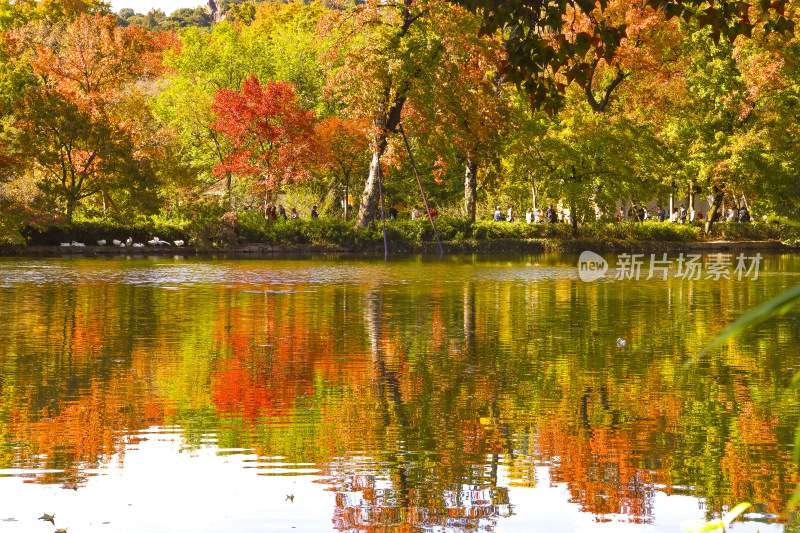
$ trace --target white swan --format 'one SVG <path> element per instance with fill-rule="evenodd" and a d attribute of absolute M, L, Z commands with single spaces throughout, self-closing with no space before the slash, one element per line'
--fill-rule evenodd
<path fill-rule="evenodd" d="M 85 244 L 80 242 L 72 241 L 71 246 L 74 247 L 85 247 Z"/>
<path fill-rule="evenodd" d="M 133 240 L 132 237 L 130 237 L 126 240 L 126 244 L 129 246 L 133 244 Z"/>
<path fill-rule="evenodd" d="M 141 243 L 134 243 L 133 242 L 132 247 L 137 248 L 142 248 L 145 246 Z"/>
<path fill-rule="evenodd" d="M 177 240 L 175 241 L 174 242 L 175 246 L 180 247 L 184 245 L 184 241 L 182 240 Z"/>
<path fill-rule="evenodd" d="M 98 240 L 97 243 L 99 246 L 103 246 L 108 242 L 104 239 L 100 239 L 102 240 Z"/>
<path fill-rule="evenodd" d="M 113 245 L 116 246 L 120 246 L 123 244 L 122 241 L 121 241 L 117 239 L 113 239 L 112 242 Z"/>
<path fill-rule="evenodd" d="M 61 245 L 59 246 L 64 247 L 70 247 L 71 245 L 71 244 L 67 242 L 63 242 L 59 244 Z"/>

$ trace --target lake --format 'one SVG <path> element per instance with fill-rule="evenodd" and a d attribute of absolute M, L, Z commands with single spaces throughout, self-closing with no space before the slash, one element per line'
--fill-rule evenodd
<path fill-rule="evenodd" d="M 241 260 L 173 258 L 0 259 L 0 531 L 139 532 L 411 532 L 602 532 L 679 532 L 684 520 L 713 518 L 744 500 L 756 505 L 733 530 L 744 532 L 796 531 L 798 520 L 784 508 L 800 477 L 791 457 L 800 412 L 800 395 L 787 389 L 800 364 L 800 307 L 754 328 L 694 363 L 691 359 L 725 326 L 748 309 L 800 283 L 800 256 L 768 255 L 736 271 L 738 251 L 722 261 L 706 254 L 689 277 L 677 252 L 642 265 L 638 280 L 618 256 L 605 256 L 612 269 L 591 283 L 580 278 L 577 255 L 422 257 L 381 259 L 341 257 Z M 38 517 L 54 514 L 53 524 Z"/>

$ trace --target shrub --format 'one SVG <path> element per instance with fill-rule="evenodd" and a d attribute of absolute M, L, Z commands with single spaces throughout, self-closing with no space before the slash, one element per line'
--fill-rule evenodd
<path fill-rule="evenodd" d="M 712 226 L 711 237 L 720 239 L 731 240 L 778 240 L 788 235 L 786 227 L 779 224 L 770 223 L 761 221 L 749 222 L 751 223 L 729 222 L 720 222 L 716 223 Z"/>
<path fill-rule="evenodd" d="M 188 234 L 185 224 L 179 221 L 171 221 L 158 217 L 144 218 L 129 220 L 76 217 L 71 225 L 63 223 L 43 226 L 28 226 L 23 232 L 28 244 L 33 245 L 57 245 L 62 242 L 78 241 L 88 244 L 94 244 L 99 240 L 104 239 L 110 243 L 113 239 L 125 240 L 130 237 L 135 241 L 143 243 L 157 236 L 163 240 L 172 241 L 180 239 L 186 241 Z"/>
<path fill-rule="evenodd" d="M 679 242 L 690 242 L 699 240 L 701 229 L 700 225 L 684 225 L 650 221 L 642 223 L 626 222 L 621 224 L 617 223 L 594 223 L 580 227 L 579 235 L 584 238 L 604 240 L 620 240 L 631 241 L 635 240 L 646 241 Z"/>
<path fill-rule="evenodd" d="M 313 244 L 325 244 L 345 246 L 351 244 L 357 240 L 356 231 L 351 222 L 338 219 L 314 219 L 306 221 L 300 221 L 305 238 L 309 242 Z"/>

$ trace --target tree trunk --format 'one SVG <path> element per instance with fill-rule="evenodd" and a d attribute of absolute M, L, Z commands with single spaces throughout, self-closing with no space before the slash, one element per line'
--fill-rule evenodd
<path fill-rule="evenodd" d="M 349 197 L 349 189 L 348 184 L 349 180 L 345 182 L 344 203 L 344 220 L 347 220 L 348 215 Z"/>
<path fill-rule="evenodd" d="M 365 227 L 376 218 L 377 214 L 379 199 L 379 192 L 378 170 L 381 157 L 387 144 L 386 137 L 382 135 L 378 143 L 378 149 L 373 152 L 369 170 L 369 174 L 360 203 L 358 217 L 356 227 Z"/>
<path fill-rule="evenodd" d="M 707 217 L 704 230 L 707 236 L 710 234 L 712 226 L 719 212 L 721 206 L 723 202 L 724 195 L 722 191 L 715 185 L 713 188 L 714 197 L 712 205 Z"/>
<path fill-rule="evenodd" d="M 478 164 L 468 158 L 465 173 L 465 213 L 469 221 L 475 222 L 476 217 L 477 178 L 478 168 Z"/>
<path fill-rule="evenodd" d="M 230 209 L 235 212 L 234 200 L 232 196 L 232 176 L 230 172 L 226 172 L 226 193 L 228 198 Z"/>
<path fill-rule="evenodd" d="M 275 200 L 277 199 L 277 195 L 273 190 L 272 192 L 268 188 L 265 192 L 264 200 L 265 228 L 274 222 L 270 214 L 271 209 L 267 208 L 271 203 L 271 208 L 275 208 Z"/>
<path fill-rule="evenodd" d="M 668 214 L 667 221 L 670 222 L 672 221 L 672 215 L 674 207 L 674 197 L 672 192 L 670 192 L 669 199 L 669 210 Z"/>
<path fill-rule="evenodd" d="M 66 213 L 67 223 L 72 226 L 72 221 L 74 212 L 77 202 L 71 198 L 67 198 L 66 209 Z"/>
<path fill-rule="evenodd" d="M 577 214 L 577 210 L 574 202 L 572 202 L 570 206 L 571 215 L 572 235 L 574 237 L 576 237 L 578 232 Z"/>

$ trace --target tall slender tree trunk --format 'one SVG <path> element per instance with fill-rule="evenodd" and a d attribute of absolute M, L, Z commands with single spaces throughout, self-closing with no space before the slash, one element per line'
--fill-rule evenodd
<path fill-rule="evenodd" d="M 232 194 L 232 176 L 230 172 L 226 172 L 226 192 L 228 199 L 230 208 L 233 212 L 235 209 L 235 203 Z"/>
<path fill-rule="evenodd" d="M 576 237 L 578 232 L 577 213 L 575 202 L 572 202 L 570 206 L 571 215 L 572 235 L 574 237 Z"/>
<path fill-rule="evenodd" d="M 670 223 L 672 220 L 672 215 L 674 207 L 674 197 L 672 192 L 670 192 L 669 199 L 669 211 L 667 219 Z"/>
<path fill-rule="evenodd" d="M 474 222 L 476 218 L 477 183 L 478 164 L 471 159 L 467 159 L 465 174 L 465 212 L 466 216 L 469 220 Z"/>
<path fill-rule="evenodd" d="M 344 220 L 347 220 L 348 216 L 349 196 L 349 177 L 348 179 L 345 183 L 344 202 Z"/>
<path fill-rule="evenodd" d="M 714 196 L 711 208 L 707 216 L 704 230 L 707 235 L 709 235 L 714 222 L 720 210 L 724 197 L 724 193 L 715 185 L 713 188 L 713 196 Z"/>
<path fill-rule="evenodd" d="M 66 215 L 68 224 L 72 225 L 73 216 L 77 202 L 71 198 L 67 198 L 66 209 Z"/>
<path fill-rule="evenodd" d="M 382 136 L 378 145 L 378 149 L 373 152 L 369 170 L 369 174 L 361 200 L 359 208 L 358 217 L 356 225 L 359 227 L 365 227 L 376 218 L 378 209 L 380 191 L 379 186 L 378 171 L 380 163 L 380 159 L 386 147 L 386 137 Z"/>

